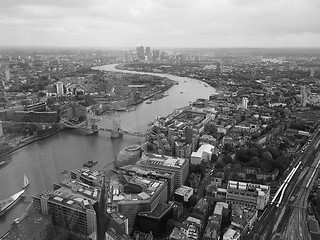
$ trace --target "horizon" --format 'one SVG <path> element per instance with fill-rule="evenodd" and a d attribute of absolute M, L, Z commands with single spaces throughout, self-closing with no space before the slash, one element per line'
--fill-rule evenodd
<path fill-rule="evenodd" d="M 218 0 L 214 1 L 206 0 L 195 1 L 191 0 L 112 0 L 108 1 L 100 0 L 89 1 L 85 0 L 31 0 L 27 2 L 22 0 L 0 2 L 0 13 L 2 17 L 0 23 L 1 32 L 0 46 L 25 46 L 106 48 L 121 48 L 131 46 L 150 46 L 150 42 L 158 48 L 229 48 L 320 48 L 320 36 L 319 17 L 320 2 L 316 0 L 272 0 L 268 1 L 260 0 Z"/>

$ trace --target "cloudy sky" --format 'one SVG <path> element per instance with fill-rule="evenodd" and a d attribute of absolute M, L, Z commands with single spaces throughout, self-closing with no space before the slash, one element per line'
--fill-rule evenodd
<path fill-rule="evenodd" d="M 320 0 L 0 0 L 0 45 L 66 46 L 107 47 L 128 47 L 140 45 L 155 47 L 320 47 Z"/>

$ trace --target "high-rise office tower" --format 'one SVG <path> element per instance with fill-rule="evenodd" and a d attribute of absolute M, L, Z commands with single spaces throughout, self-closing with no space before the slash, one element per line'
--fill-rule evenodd
<path fill-rule="evenodd" d="M 145 54 L 148 60 L 149 60 L 151 56 L 151 52 L 150 47 L 146 47 L 146 51 Z"/>
<path fill-rule="evenodd" d="M 315 68 L 311 68 L 310 71 L 310 78 L 313 78 L 315 74 Z"/>
<path fill-rule="evenodd" d="M 248 105 L 248 98 L 244 97 L 242 99 L 242 107 L 245 109 L 247 109 Z"/>
<path fill-rule="evenodd" d="M 138 47 L 137 48 L 137 54 L 138 58 L 143 59 L 145 58 L 144 47 L 142 46 Z"/>
<path fill-rule="evenodd" d="M 10 71 L 9 67 L 6 67 L 5 70 L 5 81 L 8 82 L 10 81 Z"/>
<path fill-rule="evenodd" d="M 307 99 L 307 95 L 306 88 L 305 86 L 301 86 L 300 90 L 301 100 L 301 106 L 304 107 L 306 106 Z"/>
<path fill-rule="evenodd" d="M 64 84 L 62 82 L 58 81 L 56 84 L 57 90 L 57 95 L 64 95 Z"/>

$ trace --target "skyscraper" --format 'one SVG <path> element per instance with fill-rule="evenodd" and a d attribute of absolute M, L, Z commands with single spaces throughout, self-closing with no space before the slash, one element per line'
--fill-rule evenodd
<path fill-rule="evenodd" d="M 106 186 L 105 182 L 105 178 L 103 178 L 103 182 L 102 184 L 100 196 L 98 202 L 93 206 L 96 213 L 97 231 L 96 240 L 105 240 L 105 233 L 110 223 L 110 217 L 107 216 L 106 211 L 106 194 L 105 190 Z"/>
<path fill-rule="evenodd" d="M 143 59 L 145 58 L 144 49 L 144 47 L 142 46 L 138 47 L 137 48 L 137 54 L 138 58 Z"/>
<path fill-rule="evenodd" d="M 300 90 L 301 100 L 301 106 L 304 107 L 306 106 L 307 99 L 307 95 L 306 88 L 305 86 L 301 86 Z"/>
<path fill-rule="evenodd" d="M 146 47 L 146 50 L 145 55 L 146 55 L 148 60 L 149 60 L 151 56 L 151 52 L 150 47 Z"/>
<path fill-rule="evenodd" d="M 311 68 L 310 71 L 310 78 L 313 78 L 315 74 L 315 68 Z"/>
<path fill-rule="evenodd" d="M 248 105 L 248 98 L 244 97 L 242 99 L 242 107 L 245 109 L 247 109 Z"/>

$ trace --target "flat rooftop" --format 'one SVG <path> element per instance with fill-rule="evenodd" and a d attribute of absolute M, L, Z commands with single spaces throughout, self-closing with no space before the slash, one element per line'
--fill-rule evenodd
<path fill-rule="evenodd" d="M 126 166 L 120 167 L 120 170 L 131 171 L 133 171 L 137 173 L 138 174 L 149 175 L 153 175 L 155 176 L 167 178 L 174 177 L 174 173 L 167 172 L 159 170 L 154 170 L 150 169 L 146 166 L 128 165 Z"/>
<path fill-rule="evenodd" d="M 257 184 L 242 182 L 235 181 L 231 181 L 229 180 L 227 185 L 227 189 L 230 190 L 236 190 L 252 192 L 258 192 L 258 194 L 263 194 L 269 191 L 270 189 L 270 187 L 266 185 Z"/>
<path fill-rule="evenodd" d="M 146 160 L 142 160 L 138 162 L 139 165 L 150 166 L 157 167 L 155 166 L 180 169 L 187 163 L 187 159 L 181 158 L 177 158 L 169 156 L 154 154 L 148 154 Z"/>
<path fill-rule="evenodd" d="M 164 187 L 166 183 L 162 181 L 138 176 L 135 176 L 130 179 L 129 178 L 129 183 L 139 184 L 137 185 L 143 186 L 144 190 L 144 191 L 137 194 L 131 193 L 126 193 L 122 191 L 122 187 L 123 185 L 119 182 L 119 178 L 118 180 L 112 180 L 115 181 L 111 183 L 111 190 L 110 192 L 108 201 L 113 202 L 121 203 L 128 202 L 132 201 L 134 203 L 138 203 L 146 201 L 152 201 L 156 195 L 158 195 L 159 190 L 160 190 Z M 112 197 L 112 199 L 109 198 Z"/>
<path fill-rule="evenodd" d="M 79 193 L 93 200 L 98 200 L 99 195 L 100 191 L 100 188 L 96 187 L 93 187 L 82 182 L 78 180 L 76 180 L 66 179 L 59 183 L 64 188 L 69 189 L 73 192 Z"/>
<path fill-rule="evenodd" d="M 152 218 L 159 219 L 163 216 L 171 209 L 171 205 L 164 203 L 159 202 L 154 209 L 150 212 L 141 212 L 137 214 L 140 216 L 144 216 Z"/>
<path fill-rule="evenodd" d="M 43 196 L 47 198 L 48 198 L 48 202 L 53 202 L 57 204 L 63 205 L 66 207 L 68 207 L 76 209 L 80 211 L 85 211 L 88 209 L 92 209 L 93 211 L 93 206 L 92 206 L 96 201 L 90 198 L 79 192 L 75 193 L 70 189 L 65 187 L 61 187 L 60 189 L 53 191 L 46 191 L 46 192 L 35 195 L 41 198 Z"/>

